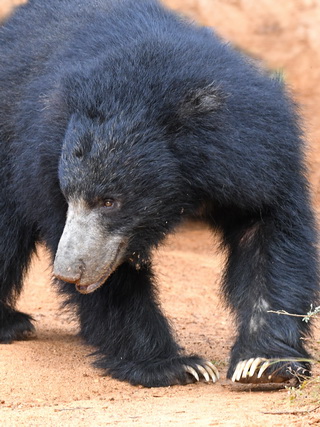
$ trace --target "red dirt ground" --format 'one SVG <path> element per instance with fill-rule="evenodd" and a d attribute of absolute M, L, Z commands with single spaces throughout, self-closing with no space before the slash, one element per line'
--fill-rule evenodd
<path fill-rule="evenodd" d="M 219 295 L 219 285 L 224 258 L 218 251 L 218 238 L 198 224 L 189 224 L 167 240 L 167 244 L 154 254 L 162 305 L 174 326 L 180 341 L 188 352 L 196 352 L 217 363 L 222 379 L 216 384 L 197 384 L 156 389 L 135 387 L 102 376 L 102 372 L 91 367 L 88 348 L 77 337 L 77 325 L 68 312 L 59 310 L 60 299 L 49 285 L 51 272 L 43 249 L 39 249 L 39 258 L 35 259 L 18 307 L 36 318 L 37 339 L 0 346 L 0 426 L 106 426 L 151 425 L 159 427 L 179 425 L 216 426 L 309 426 L 320 423 L 320 366 L 315 364 L 313 381 L 298 390 L 270 387 L 235 385 L 225 379 L 229 351 L 234 333 L 232 320 Z M 320 40 L 319 29 L 320 5 L 314 0 L 294 0 L 290 2 L 279 2 L 275 0 L 260 0 L 258 9 L 254 0 L 166 0 L 169 5 L 183 10 L 205 24 L 215 24 L 220 32 L 246 49 L 264 57 L 268 64 L 276 68 L 284 67 L 286 75 L 304 105 L 310 149 L 309 156 L 312 188 L 316 210 L 320 212 L 319 188 L 320 170 L 320 127 L 318 110 L 320 86 L 319 64 L 320 56 L 315 47 Z M 315 327 L 315 337 L 310 343 L 314 356 L 320 361 L 320 320 Z M 0 15 L 7 13 L 13 1 L 0 0 Z"/>
<path fill-rule="evenodd" d="M 67 312 L 60 313 L 58 297 L 49 285 L 50 275 L 44 252 L 40 250 L 41 261 L 36 259 L 26 283 L 26 289 L 18 307 L 35 316 L 37 327 L 37 339 L 17 342 L 11 345 L 1 345 L 0 374 L 1 385 L 0 400 L 1 425 L 10 426 L 20 425 L 24 426 L 61 425 L 73 426 L 134 425 L 220 425 L 237 426 L 258 425 L 277 426 L 288 425 L 307 426 L 320 421 L 320 412 L 304 413 L 294 413 L 315 408 L 319 403 L 319 383 L 308 386 L 307 391 L 294 392 L 284 389 L 235 385 L 225 379 L 227 361 L 233 333 L 232 322 L 219 297 L 219 283 L 223 258 L 217 251 L 216 241 L 206 229 L 194 224 L 180 230 L 176 235 L 169 238 L 167 244 L 154 255 L 162 303 L 166 313 L 172 321 L 181 342 L 188 352 L 197 352 L 214 361 L 219 368 L 223 380 L 216 384 L 203 383 L 190 385 L 148 389 L 133 386 L 102 376 L 102 372 L 91 367 L 87 349 L 76 336 L 77 325 Z"/>

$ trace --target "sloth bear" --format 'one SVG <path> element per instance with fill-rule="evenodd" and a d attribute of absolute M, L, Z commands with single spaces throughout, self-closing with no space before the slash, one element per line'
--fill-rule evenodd
<path fill-rule="evenodd" d="M 223 283 L 225 297 L 235 315 L 238 331 L 231 355 L 227 376 L 237 382 L 280 382 L 310 374 L 309 356 L 301 339 L 310 332 L 310 326 L 298 317 L 280 316 L 269 311 L 285 310 L 290 313 L 305 314 L 318 295 L 318 274 L 315 227 L 305 175 L 302 132 L 296 108 L 279 79 L 273 78 L 222 40 L 211 30 L 188 22 L 166 9 L 155 0 L 31 0 L 19 9 L 0 29 L 0 194 L 0 342 L 6 343 L 25 338 L 33 331 L 32 317 L 15 309 L 15 303 L 37 243 L 43 243 L 51 251 L 55 282 L 79 317 L 81 334 L 85 341 L 96 348 L 96 364 L 114 378 L 149 387 L 218 379 L 218 373 L 213 364 L 197 355 L 186 355 L 176 342 L 169 325 L 158 304 L 151 264 L 151 251 L 185 218 L 198 217 L 220 232 L 228 257 Z"/>

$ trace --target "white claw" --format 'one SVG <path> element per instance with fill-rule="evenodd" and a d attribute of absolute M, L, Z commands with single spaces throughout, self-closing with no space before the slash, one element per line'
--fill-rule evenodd
<path fill-rule="evenodd" d="M 243 361 L 242 361 L 239 367 L 239 368 L 236 379 L 238 381 L 240 381 L 244 367 L 245 367 L 247 361 L 245 360 Z"/>
<path fill-rule="evenodd" d="M 248 372 L 251 366 L 255 359 L 253 358 L 252 358 L 248 360 L 247 361 L 244 367 L 242 375 L 242 378 L 246 378 L 248 374 Z"/>
<path fill-rule="evenodd" d="M 241 377 L 243 368 L 245 366 L 246 362 L 247 361 L 240 361 L 237 365 L 233 375 L 232 377 L 232 381 L 235 382 L 235 381 L 239 381 Z"/>
<path fill-rule="evenodd" d="M 270 362 L 269 361 L 265 361 L 261 367 L 258 373 L 257 378 L 261 378 L 261 377 L 263 373 L 268 367 L 270 364 Z"/>
<path fill-rule="evenodd" d="M 206 382 L 209 382 L 210 380 L 209 374 L 208 373 L 204 367 L 201 367 L 203 366 L 197 364 L 197 366 L 196 364 L 197 368 L 201 374 L 202 374 L 205 379 Z"/>
<path fill-rule="evenodd" d="M 232 382 L 240 381 L 242 377 L 243 378 L 251 377 L 255 374 L 257 369 L 260 367 L 259 371 L 257 375 L 257 378 L 261 378 L 262 375 L 265 371 L 270 365 L 270 361 L 264 358 L 250 358 L 250 359 L 242 361 L 239 362 L 236 367 L 234 373 L 232 377 Z M 267 378 L 269 379 L 272 377 L 270 376 Z"/>
<path fill-rule="evenodd" d="M 207 371 L 210 375 L 213 382 L 216 382 L 220 377 L 218 370 L 211 362 L 207 361 L 205 364 L 206 369 Z"/>
<path fill-rule="evenodd" d="M 194 376 L 197 381 L 199 382 L 200 380 L 198 374 L 195 369 L 190 366 L 186 365 L 184 365 L 184 367 L 185 371 Z"/>
<path fill-rule="evenodd" d="M 233 381 L 231 382 L 235 382 L 236 380 L 238 369 L 239 365 L 243 362 L 239 362 L 236 366 L 236 367 L 235 369 L 231 380 Z"/>
<path fill-rule="evenodd" d="M 253 362 L 250 369 L 249 373 L 249 377 L 252 377 L 255 373 L 256 370 L 260 363 L 266 360 L 267 359 L 261 358 L 256 358 Z"/>

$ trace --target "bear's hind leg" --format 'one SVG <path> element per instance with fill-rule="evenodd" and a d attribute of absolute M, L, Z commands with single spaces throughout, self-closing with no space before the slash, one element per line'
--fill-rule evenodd
<path fill-rule="evenodd" d="M 21 225 L 13 211 L 2 210 L 0 217 L 0 300 L 0 343 L 10 343 L 15 340 L 28 339 L 34 335 L 34 327 L 32 323 L 32 317 L 15 309 L 15 302 L 21 291 L 22 287 L 24 274 L 28 267 L 32 254 L 35 250 L 35 243 L 36 239 L 32 229 Z"/>
<path fill-rule="evenodd" d="M 302 338 L 309 334 L 310 325 L 302 321 L 302 317 L 290 316 L 273 313 L 282 311 L 303 316 L 309 311 L 312 303 L 316 303 L 318 285 L 317 258 L 315 246 L 315 233 L 312 216 L 308 209 L 307 204 L 299 206 L 284 202 L 283 207 L 274 213 L 260 213 L 255 217 L 246 216 L 241 219 L 236 215 L 228 219 L 226 215 L 223 221 L 224 242 L 229 251 L 229 258 L 225 275 L 224 288 L 227 299 L 235 313 L 238 325 L 238 335 L 231 352 L 231 360 L 227 376 L 234 381 L 254 383 L 265 382 L 284 382 L 292 378 L 302 378 L 310 375 L 310 357 L 304 346 Z"/>
<path fill-rule="evenodd" d="M 127 381 L 134 385 L 142 385 L 149 387 L 169 386 L 175 384 L 184 384 L 194 382 L 202 379 L 215 382 L 219 375 L 215 367 L 209 362 L 196 355 L 184 355 L 174 340 L 169 324 L 161 312 L 156 300 L 152 282 L 152 274 L 148 265 L 142 265 L 138 271 L 130 264 L 124 263 L 118 268 L 104 285 L 93 293 L 85 295 L 80 294 L 75 291 L 74 285 L 61 282 L 62 291 L 69 294 L 69 302 L 77 306 L 80 319 L 81 334 L 88 344 L 95 346 L 97 350 L 95 354 L 99 357 L 96 365 L 116 379 Z"/>

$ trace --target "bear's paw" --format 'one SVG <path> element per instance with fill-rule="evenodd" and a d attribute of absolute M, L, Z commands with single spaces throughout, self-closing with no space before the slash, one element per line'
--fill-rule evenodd
<path fill-rule="evenodd" d="M 269 359 L 261 357 L 252 358 L 238 362 L 234 371 L 231 379 L 233 382 L 248 383 L 283 383 L 291 380 L 296 383 L 300 383 L 311 376 L 310 367 L 310 361 L 291 358 L 287 358 L 280 359 L 274 358 Z"/>

